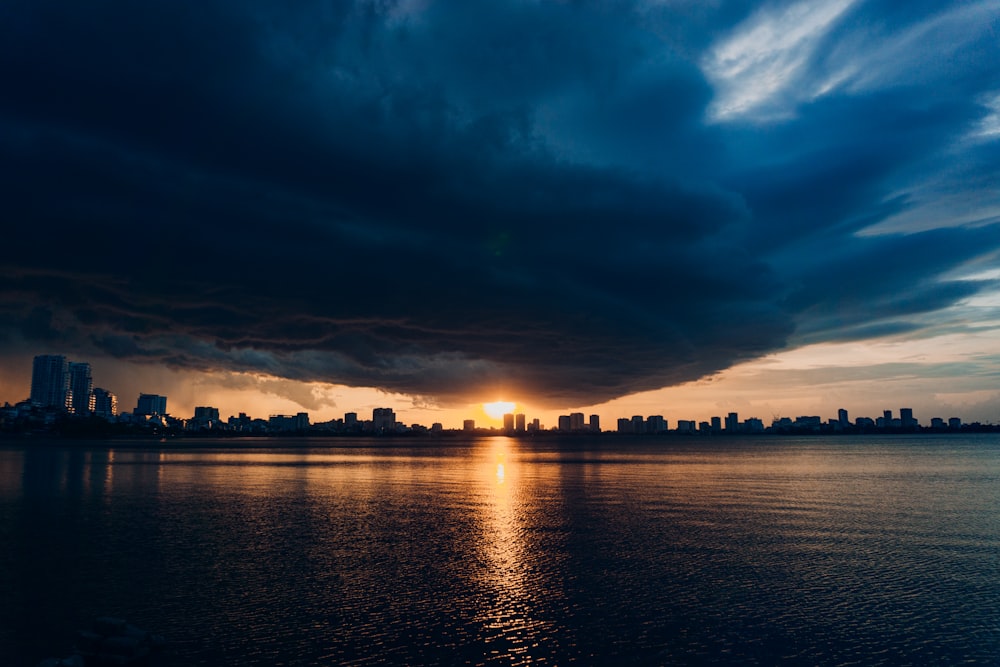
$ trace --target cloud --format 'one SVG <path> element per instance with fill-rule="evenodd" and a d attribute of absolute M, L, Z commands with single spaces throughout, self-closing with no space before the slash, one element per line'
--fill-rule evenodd
<path fill-rule="evenodd" d="M 882 90 L 916 87 L 936 93 L 954 94 L 965 82 L 976 81 L 980 86 L 994 77 L 997 67 L 981 55 L 994 44 L 1000 6 L 995 0 L 961 3 L 942 8 L 913 3 L 904 8 L 885 6 L 877 2 L 799 0 L 793 3 L 767 3 L 714 43 L 700 63 L 716 95 L 707 112 L 711 122 L 749 121 L 758 123 L 786 120 L 798 114 L 801 106 L 831 94 L 863 95 Z"/>
<path fill-rule="evenodd" d="M 717 97 L 709 109 L 709 117 L 714 121 L 725 121 L 746 115 L 780 117 L 789 112 L 787 106 L 775 103 L 779 98 L 796 94 L 793 89 L 800 88 L 803 82 L 802 74 L 808 67 L 824 36 L 832 29 L 839 18 L 855 4 L 855 0 L 839 0 L 831 1 L 801 0 L 793 4 L 765 6 L 742 23 L 729 35 L 713 47 L 703 63 L 703 68 L 717 89 Z"/>
<path fill-rule="evenodd" d="M 968 263 L 984 264 L 998 246 L 988 177 L 998 166 L 992 141 L 956 149 L 971 130 L 991 123 L 986 59 L 997 48 L 969 38 L 960 51 L 978 55 L 941 95 L 930 98 L 917 81 L 898 89 L 851 79 L 812 96 L 831 70 L 819 47 L 834 35 L 873 48 L 854 27 L 892 21 L 887 9 L 867 3 L 701 6 L 649 4 L 514 3 L 473 8 L 466 3 L 206 3 L 179 8 L 167 3 L 77 5 L 42 0 L 9 3 L 0 32 L 0 61 L 11 74 L 0 110 L 0 166 L 9 176 L 0 186 L 13 233 L 0 250 L 0 332 L 28 340 L 64 341 L 66 350 L 203 372 L 216 370 L 366 387 L 447 401 L 506 392 L 552 406 L 582 405 L 695 379 L 799 341 L 885 335 L 927 327 L 917 316 L 955 305 L 991 285 L 949 278 Z M 705 122 L 723 106 L 731 118 L 792 108 L 762 129 L 739 123 Z M 976 204 L 944 221 L 947 198 Z M 955 21 L 913 12 L 904 25 Z M 927 32 L 943 40 L 958 33 L 942 28 Z"/>

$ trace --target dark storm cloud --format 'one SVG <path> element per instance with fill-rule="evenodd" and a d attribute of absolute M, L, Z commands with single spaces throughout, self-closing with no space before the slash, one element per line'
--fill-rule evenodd
<path fill-rule="evenodd" d="M 68 3 L 11 1 L 0 12 L 0 65 L 8 75 L 0 108 L 0 188 L 10 231 L 2 248 L 0 326 L 28 340 L 64 339 L 66 348 L 189 368 L 261 371 L 285 378 L 343 383 L 443 398 L 521 391 L 552 405 L 579 405 L 690 380 L 785 346 L 795 331 L 806 341 L 913 330 L 908 316 L 947 307 L 987 285 L 940 278 L 999 245 L 995 229 L 951 227 L 919 234 L 860 237 L 857 232 L 916 206 L 912 185 L 940 173 L 940 185 L 974 154 L 977 174 L 996 172 L 996 142 L 954 149 L 988 112 L 982 101 L 995 69 L 995 45 L 969 38 L 958 51 L 972 64 L 927 74 L 950 85 L 936 96 L 918 81 L 896 88 L 851 78 L 817 99 L 774 96 L 764 106 L 792 105 L 781 122 L 712 118 L 710 106 L 724 87 L 705 72 L 706 53 L 759 19 L 754 6 L 733 4 L 725 12 L 648 3 L 595 5 L 551 3 L 298 3 Z M 846 12 L 823 37 L 850 41 L 852 23 L 867 19 L 890 35 L 927 21 L 928 9 L 897 18 L 873 3 Z M 851 64 L 834 48 L 796 73 L 800 81 L 815 81 Z"/>

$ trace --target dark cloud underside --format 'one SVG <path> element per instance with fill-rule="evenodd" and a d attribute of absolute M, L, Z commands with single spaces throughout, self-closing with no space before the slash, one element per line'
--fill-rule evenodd
<path fill-rule="evenodd" d="M 951 227 L 924 234 L 862 238 L 855 233 L 907 207 L 890 196 L 917 180 L 955 168 L 954 145 L 983 116 L 992 44 L 973 43 L 971 73 L 934 99 L 918 84 L 868 93 L 846 90 L 797 107 L 795 118 L 774 126 L 713 123 L 708 114 L 714 88 L 701 70 L 703 52 L 753 14 L 751 5 L 719 12 L 622 3 L 606 7 L 513 2 L 489 7 L 439 2 L 418 11 L 403 3 L 99 3 L 9 2 L 0 12 L 0 65 L 8 74 L 0 107 L 0 186 L 8 232 L 0 253 L 0 328 L 31 341 L 63 341 L 66 349 L 196 369 L 259 370 L 290 379 L 319 380 L 446 398 L 506 389 L 555 405 L 578 405 L 691 380 L 785 346 L 795 331 L 820 339 L 907 328 L 906 316 L 948 306 L 984 288 L 984 282 L 941 283 L 940 276 L 998 247 L 995 229 Z M 977 172 L 995 169 L 998 156 L 979 147 Z"/>

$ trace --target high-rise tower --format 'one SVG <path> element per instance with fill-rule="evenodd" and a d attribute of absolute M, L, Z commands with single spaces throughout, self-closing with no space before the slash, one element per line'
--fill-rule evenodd
<path fill-rule="evenodd" d="M 137 405 L 133 412 L 136 415 L 148 416 L 155 415 L 167 415 L 166 411 L 167 397 L 154 394 L 146 394 L 140 393 L 138 398 Z"/>
<path fill-rule="evenodd" d="M 110 419 L 118 414 L 117 396 L 114 394 L 102 388 L 94 388 L 93 392 L 94 400 L 93 413 L 106 419 Z"/>
<path fill-rule="evenodd" d="M 71 392 L 70 406 L 73 412 L 78 415 L 88 415 L 94 411 L 94 403 L 93 384 L 90 364 L 83 362 L 68 362 L 69 388 Z"/>
<path fill-rule="evenodd" d="M 70 388 L 69 383 L 68 363 L 63 355 L 40 355 L 34 357 L 30 401 L 44 407 L 51 407 L 66 408 Z"/>

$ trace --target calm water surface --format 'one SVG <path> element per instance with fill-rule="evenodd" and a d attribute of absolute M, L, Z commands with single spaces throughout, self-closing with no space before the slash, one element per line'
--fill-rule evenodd
<path fill-rule="evenodd" d="M 391 441 L 331 440 L 52 444 L 6 443 L 0 453 L 0 664 L 27 665 L 70 652 L 75 632 L 100 615 L 115 615 L 168 638 L 170 665 L 607 664 L 910 665 L 1000 663 L 1000 436 L 903 437 L 661 441 L 628 440 L 526 441 L 506 439 Z"/>

